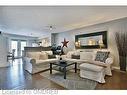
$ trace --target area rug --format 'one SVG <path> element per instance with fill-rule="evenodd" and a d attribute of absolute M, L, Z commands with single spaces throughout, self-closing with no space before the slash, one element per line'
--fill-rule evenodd
<path fill-rule="evenodd" d="M 53 71 L 52 75 L 51 73 L 50 75 L 49 71 L 47 71 L 40 74 L 40 75 L 46 78 L 47 78 L 52 81 L 56 83 L 61 86 L 62 86 L 67 89 L 72 90 L 94 90 L 97 84 L 97 82 L 87 79 L 83 78 L 82 79 L 79 75 L 79 73 L 75 73 L 71 71 L 67 72 L 67 76 L 66 79 L 64 79 L 63 74 L 63 73 L 57 71 Z"/>

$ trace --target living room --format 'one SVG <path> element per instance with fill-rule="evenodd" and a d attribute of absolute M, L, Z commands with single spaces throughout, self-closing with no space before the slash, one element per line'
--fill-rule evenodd
<path fill-rule="evenodd" d="M 120 90 L 121 89 L 127 90 L 127 75 L 126 71 L 127 69 L 126 54 L 127 31 L 126 33 L 127 25 L 127 6 L 24 6 L 0 6 L 0 21 L 0 30 L 1 32 L 0 37 L 1 41 L 0 52 L 0 76 L 4 76 L 0 78 L 0 88 L 5 90 L 40 89 L 55 89 L 84 90 L 88 90 L 101 89 L 105 90 L 108 89 L 112 90 L 116 89 Z M 74 70 L 70 70 L 70 72 L 66 72 L 69 66 L 71 67 L 75 67 Z M 104 55 L 98 55 L 99 53 L 108 55 L 103 57 L 98 60 L 98 56 L 102 57 Z M 55 64 L 57 67 L 58 71 L 52 70 Z M 65 65 L 59 65 L 63 63 Z M 39 59 L 41 55 L 41 60 Z M 11 82 L 13 84 L 8 84 Z M 9 75 L 7 74 L 9 71 Z"/>

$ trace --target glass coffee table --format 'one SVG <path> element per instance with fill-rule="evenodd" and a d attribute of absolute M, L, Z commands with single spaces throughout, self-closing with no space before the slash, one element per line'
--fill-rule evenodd
<path fill-rule="evenodd" d="M 62 72 L 63 72 L 64 76 L 64 79 L 66 79 L 66 72 L 71 69 L 73 69 L 73 67 L 69 69 L 67 68 L 69 67 L 73 65 L 74 65 L 74 69 L 76 74 L 77 72 L 77 64 L 78 63 L 74 62 L 69 63 L 71 62 L 67 62 L 65 61 L 61 60 L 55 63 L 50 63 L 50 74 L 52 74 L 52 70 L 56 70 Z"/>

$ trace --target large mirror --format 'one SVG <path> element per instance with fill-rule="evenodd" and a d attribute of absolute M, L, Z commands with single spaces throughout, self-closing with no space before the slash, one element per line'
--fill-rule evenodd
<path fill-rule="evenodd" d="M 76 49 L 94 49 L 103 48 L 107 48 L 108 47 L 107 44 L 107 31 L 100 31 L 102 32 L 98 32 L 86 34 L 76 35 L 75 38 L 75 45 Z"/>

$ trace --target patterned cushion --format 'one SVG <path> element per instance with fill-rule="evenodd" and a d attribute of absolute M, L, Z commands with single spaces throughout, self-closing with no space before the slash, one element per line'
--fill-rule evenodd
<path fill-rule="evenodd" d="M 108 57 L 110 52 L 106 52 L 98 51 L 97 52 L 96 56 L 95 61 L 98 61 L 105 62 Z"/>

